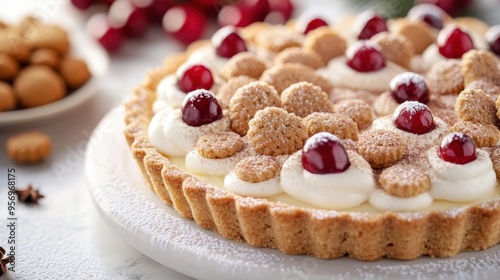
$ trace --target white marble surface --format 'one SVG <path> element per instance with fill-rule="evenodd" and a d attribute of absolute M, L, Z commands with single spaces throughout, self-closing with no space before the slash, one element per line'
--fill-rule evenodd
<path fill-rule="evenodd" d="M 23 188 L 31 183 L 46 196 L 37 206 L 17 205 L 16 210 L 17 221 L 16 244 L 16 272 L 5 275 L 2 279 L 187 279 L 189 278 L 159 264 L 132 248 L 119 236 L 103 223 L 92 204 L 85 185 L 84 166 L 84 154 L 91 132 L 108 110 L 121 102 L 141 79 L 148 69 L 160 63 L 162 58 L 169 52 L 180 50 L 181 46 L 165 38 L 160 29 L 150 29 L 143 39 L 128 42 L 120 53 L 112 56 L 108 73 L 99 81 L 100 90 L 93 98 L 72 112 L 65 114 L 52 124 L 38 125 L 36 128 L 50 135 L 53 140 L 54 151 L 50 158 L 42 164 L 31 166 L 18 165 L 8 160 L 4 147 L 6 138 L 13 133 L 0 127 L 0 246 L 5 247 L 8 235 L 7 220 L 7 168 L 15 168 L 18 187 Z M 84 32 L 85 15 L 78 14 L 67 7 L 66 0 L 18 0 L 14 1 L 0 0 L 0 19 L 8 21 L 17 20 L 25 13 L 35 13 L 50 21 L 69 20 L 68 28 L 74 32 Z M 320 8 L 335 1 L 317 0 L 306 2 Z M 303 0 L 300 10 L 305 10 Z"/>

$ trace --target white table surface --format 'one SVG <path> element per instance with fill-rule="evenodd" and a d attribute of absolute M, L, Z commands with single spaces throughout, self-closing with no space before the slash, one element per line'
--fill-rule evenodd
<path fill-rule="evenodd" d="M 159 64 L 164 56 L 170 52 L 181 50 L 182 46 L 167 39 L 159 28 L 151 28 L 145 36 L 138 40 L 129 40 L 118 54 L 112 55 L 108 73 L 99 80 L 99 90 L 93 98 L 73 111 L 63 115 L 58 120 L 51 124 L 35 126 L 53 139 L 53 155 L 42 164 L 30 166 L 19 165 L 8 160 L 4 146 L 7 138 L 13 133 L 0 127 L 0 246 L 6 247 L 8 234 L 7 221 L 7 169 L 15 167 L 18 188 L 25 188 L 29 183 L 40 189 L 45 196 L 37 206 L 18 204 L 16 208 L 17 223 L 16 242 L 16 272 L 4 274 L 3 279 L 189 279 L 189 278 L 157 263 L 131 247 L 102 221 L 95 210 L 86 188 L 84 170 L 84 152 L 91 133 L 101 118 L 112 108 L 123 101 L 135 85 L 139 83 L 147 70 Z M 67 0 L 0 0 L 0 19 L 8 21 L 19 20 L 25 13 L 35 13 L 51 21 L 69 20 L 69 29 L 73 32 L 84 32 L 85 14 L 77 13 L 66 4 Z M 313 4 L 317 8 L 323 8 L 334 1 L 317 0 L 300 3 L 299 11 L 306 11 L 305 5 Z"/>

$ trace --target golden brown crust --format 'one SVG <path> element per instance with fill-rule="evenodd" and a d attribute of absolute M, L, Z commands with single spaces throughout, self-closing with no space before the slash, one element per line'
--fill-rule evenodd
<path fill-rule="evenodd" d="M 322 132 L 328 132 L 335 135 L 341 139 L 350 139 L 356 141 L 358 140 L 358 128 L 356 123 L 350 118 L 341 114 L 335 113 L 328 113 L 316 112 L 309 115 L 302 120 L 307 129 L 309 137 L 317 133 Z"/>
<path fill-rule="evenodd" d="M 359 136 L 358 147 L 359 152 L 370 164 L 375 169 L 387 167 L 392 165 L 402 158 L 407 149 L 407 145 L 403 138 L 394 132 L 383 130 L 376 130 L 370 131 L 364 133 Z"/>
<path fill-rule="evenodd" d="M 333 112 L 333 107 L 328 96 L 320 87 L 308 82 L 298 82 L 300 83 L 293 84 L 283 91 L 281 95 L 281 104 L 283 109 L 300 117 L 305 117 L 314 112 Z"/>
<path fill-rule="evenodd" d="M 249 122 L 254 116 L 257 111 L 272 106 L 279 107 L 281 104 L 278 94 L 274 88 L 265 82 L 253 82 L 238 89 L 233 97 L 231 98 L 229 106 L 229 115 L 231 122 L 231 129 L 235 132 L 241 135 L 246 135 L 249 128 Z"/>
<path fill-rule="evenodd" d="M 494 147 L 490 154 L 490 158 L 491 158 L 493 164 L 493 168 L 495 172 L 497 179 L 500 178 L 500 147 Z"/>
<path fill-rule="evenodd" d="M 40 162 L 47 158 L 51 154 L 52 148 L 52 144 L 51 139 L 47 135 L 37 131 L 28 131 L 11 136 L 7 141 L 6 144 L 7 153 L 10 159 L 16 162 L 26 164 L 31 164 Z"/>
<path fill-rule="evenodd" d="M 425 192 L 430 188 L 430 177 L 422 170 L 419 167 L 407 164 L 396 164 L 382 171 L 379 182 L 382 189 L 383 189 L 388 193 L 394 196 L 404 198 L 416 196 Z"/>
<path fill-rule="evenodd" d="M 286 111 L 280 108 L 274 107 L 268 107 L 257 112 L 254 117 L 249 123 L 248 138 L 258 153 L 271 156 L 288 155 L 293 153 L 302 148 L 308 136 L 306 128 L 302 123 L 302 119 L 293 114 L 290 114 Z"/>
<path fill-rule="evenodd" d="M 461 71 L 461 67 L 460 62 L 452 60 L 447 60 L 438 62 L 432 66 L 429 70 L 426 75 L 426 80 L 430 93 L 438 95 L 459 94 L 464 88 L 464 79 Z"/>
<path fill-rule="evenodd" d="M 232 156 L 243 149 L 243 143 L 240 136 L 238 134 L 231 132 L 220 132 L 218 133 L 204 134 L 198 139 L 196 147 L 199 154 L 205 158 L 214 159 L 222 159 L 227 158 Z"/>
<path fill-rule="evenodd" d="M 236 164 L 235 169 L 235 173 L 238 178 L 244 181 L 254 183 L 262 182 L 273 178 L 279 175 L 281 168 L 280 164 L 271 156 L 258 155 L 256 156 L 250 156 L 243 159 Z"/>

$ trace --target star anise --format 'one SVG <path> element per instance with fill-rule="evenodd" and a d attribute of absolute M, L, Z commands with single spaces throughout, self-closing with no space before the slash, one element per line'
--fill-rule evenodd
<path fill-rule="evenodd" d="M 45 197 L 39 193 L 39 190 L 34 189 L 31 184 L 29 184 L 26 190 L 16 190 L 16 193 L 20 202 L 29 203 L 38 203 L 38 199 L 43 198 Z"/>
<path fill-rule="evenodd" d="M 0 276 L 6 273 L 7 269 L 7 264 L 8 264 L 13 261 L 13 256 L 9 256 L 4 258 L 6 251 L 3 247 L 0 247 Z"/>

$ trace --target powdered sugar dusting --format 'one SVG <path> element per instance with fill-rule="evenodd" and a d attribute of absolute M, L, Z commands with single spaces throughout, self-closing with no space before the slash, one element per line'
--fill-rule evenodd
<path fill-rule="evenodd" d="M 421 112 L 425 110 L 430 111 L 430 109 L 424 104 L 417 101 L 405 101 L 405 102 L 399 105 L 394 112 L 392 116 L 393 121 L 400 116 L 401 112 L 404 110 L 408 113 L 410 118 L 412 118 L 417 112 Z"/>
<path fill-rule="evenodd" d="M 381 53 L 382 53 L 381 49 L 379 45 L 371 41 L 367 40 L 361 40 L 353 43 L 347 48 L 346 53 L 346 58 L 350 61 L 361 48 L 372 48 L 376 50 Z"/>
<path fill-rule="evenodd" d="M 413 72 L 405 72 L 400 74 L 393 78 L 390 82 L 390 89 L 393 90 L 399 85 L 403 84 L 407 86 L 413 84 L 421 91 L 428 91 L 427 86 L 425 82 L 425 78 L 421 75 L 417 74 Z"/>
<path fill-rule="evenodd" d="M 314 135 L 307 140 L 304 146 L 303 151 L 306 152 L 312 149 L 318 148 L 317 147 L 321 144 L 331 142 L 336 142 L 343 146 L 339 138 L 336 136 L 330 133 L 326 132 L 321 132 Z"/>

